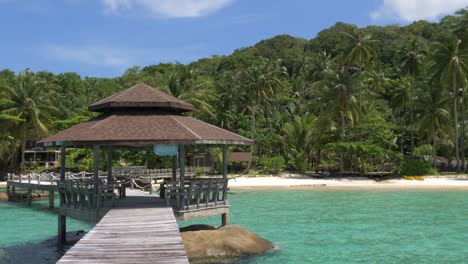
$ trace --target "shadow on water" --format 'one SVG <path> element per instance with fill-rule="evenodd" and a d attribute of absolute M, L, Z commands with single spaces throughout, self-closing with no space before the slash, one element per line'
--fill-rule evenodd
<path fill-rule="evenodd" d="M 56 263 L 64 253 L 76 243 L 80 239 L 84 236 L 85 232 L 81 230 L 80 231 L 68 232 L 67 235 L 68 242 L 63 248 L 59 249 L 57 247 L 57 237 L 55 236 L 43 241 L 36 243 L 28 243 L 4 248 L 0 248 L 0 264 L 28 264 L 32 263 L 39 264 L 49 264 Z"/>

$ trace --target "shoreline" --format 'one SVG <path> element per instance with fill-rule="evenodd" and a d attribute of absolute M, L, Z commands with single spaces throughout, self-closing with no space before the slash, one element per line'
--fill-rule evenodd
<path fill-rule="evenodd" d="M 279 176 L 251 177 L 242 176 L 234 178 L 229 181 L 229 187 L 231 190 L 262 189 L 279 189 L 283 190 L 292 189 L 317 190 L 468 190 L 468 176 L 428 176 L 424 177 L 424 181 L 400 179 L 393 179 L 378 181 L 361 178 L 328 178 L 320 179 L 304 176 L 289 176 L 281 175 Z"/>

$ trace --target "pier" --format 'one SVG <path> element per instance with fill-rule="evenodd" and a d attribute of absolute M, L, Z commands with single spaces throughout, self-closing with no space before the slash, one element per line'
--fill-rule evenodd
<path fill-rule="evenodd" d="M 67 263 L 178 263 L 188 263 L 188 261 L 176 221 L 172 209 L 155 196 L 146 195 L 139 191 L 128 190 L 126 199 L 117 201 L 114 207 L 108 211 L 95 227 L 70 249 L 66 253 L 58 262 L 62 264 Z"/>
<path fill-rule="evenodd" d="M 58 209 L 58 245 L 62 246 L 66 241 L 66 220 L 69 217 L 97 222 L 95 227 L 60 259 L 59 263 L 188 263 L 175 219 L 186 220 L 215 215 L 221 215 L 221 225 L 229 225 L 229 203 L 227 197 L 228 184 L 227 169 L 228 145 L 248 146 L 253 144 L 252 140 L 196 119 L 183 113 L 195 110 L 192 105 L 144 84 L 139 84 L 90 105 L 88 110 L 98 112 L 99 116 L 59 132 L 40 141 L 46 148 L 60 149 L 60 173 L 47 175 L 35 174 L 10 176 L 8 183 L 8 194 L 14 194 L 17 188 L 27 189 L 29 199 L 33 190 L 48 190 L 52 204 L 55 192 L 60 196 L 60 205 Z M 222 149 L 221 171 L 219 177 L 203 178 L 194 178 L 194 173 L 186 168 L 186 148 L 200 147 L 217 147 Z M 171 169 L 149 170 L 139 167 L 118 169 L 113 166 L 113 152 L 117 149 L 128 151 L 137 149 L 151 151 L 160 156 L 165 156 L 172 165 Z M 93 151 L 93 171 L 76 175 L 66 171 L 66 157 L 68 148 L 87 148 Z M 107 171 L 100 171 L 100 156 L 106 151 L 105 167 Z M 148 187 L 148 194 L 134 191 L 126 187 Z M 153 194 L 155 185 L 159 186 L 159 197 Z M 136 178 L 144 186 L 137 186 Z"/>

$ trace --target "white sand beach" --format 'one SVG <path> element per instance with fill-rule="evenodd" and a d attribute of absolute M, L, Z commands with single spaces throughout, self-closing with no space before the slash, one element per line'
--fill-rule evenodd
<path fill-rule="evenodd" d="M 376 181 L 364 178 L 329 178 L 321 179 L 304 176 L 286 175 L 281 176 L 251 177 L 240 176 L 236 177 L 229 181 L 229 187 L 233 189 L 240 188 L 269 188 L 273 189 L 280 188 L 327 188 L 340 189 L 344 188 L 369 189 L 468 189 L 468 176 L 426 176 L 423 181 L 416 180 L 394 179 L 380 181 Z"/>

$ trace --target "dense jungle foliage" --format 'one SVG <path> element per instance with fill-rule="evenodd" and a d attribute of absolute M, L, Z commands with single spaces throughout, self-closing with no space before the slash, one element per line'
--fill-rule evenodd
<path fill-rule="evenodd" d="M 316 37 L 309 40 L 286 35 L 280 35 L 260 42 L 253 46 L 236 50 L 232 54 L 201 59 L 186 65 L 177 63 L 164 63 L 142 67 L 135 66 L 125 71 L 122 76 L 111 78 L 85 77 L 73 72 L 55 74 L 46 71 L 32 72 L 27 69 L 18 74 L 8 69 L 0 71 L 0 172 L 24 170 L 23 154 L 27 141 L 40 138 L 97 115 L 86 108 L 91 103 L 141 82 L 163 90 L 196 106 L 195 117 L 253 139 L 255 143 L 252 149 L 242 149 L 253 153 L 254 160 L 251 166 L 265 171 L 292 170 L 302 173 L 314 169 L 337 171 L 369 171 L 382 170 L 386 164 L 399 164 L 403 161 L 415 159 L 431 162 L 435 156 L 446 157 L 455 170 L 462 171 L 466 169 L 466 98 L 468 67 L 468 9 L 464 9 L 435 23 L 418 21 L 406 26 L 370 26 L 363 28 L 340 22 L 318 33 Z M 147 151 L 128 153 L 123 151 L 117 158 L 130 164 L 145 163 L 160 164 L 155 166 L 170 166 Z M 91 150 L 69 150 L 68 163 L 81 168 L 90 168 Z"/>

